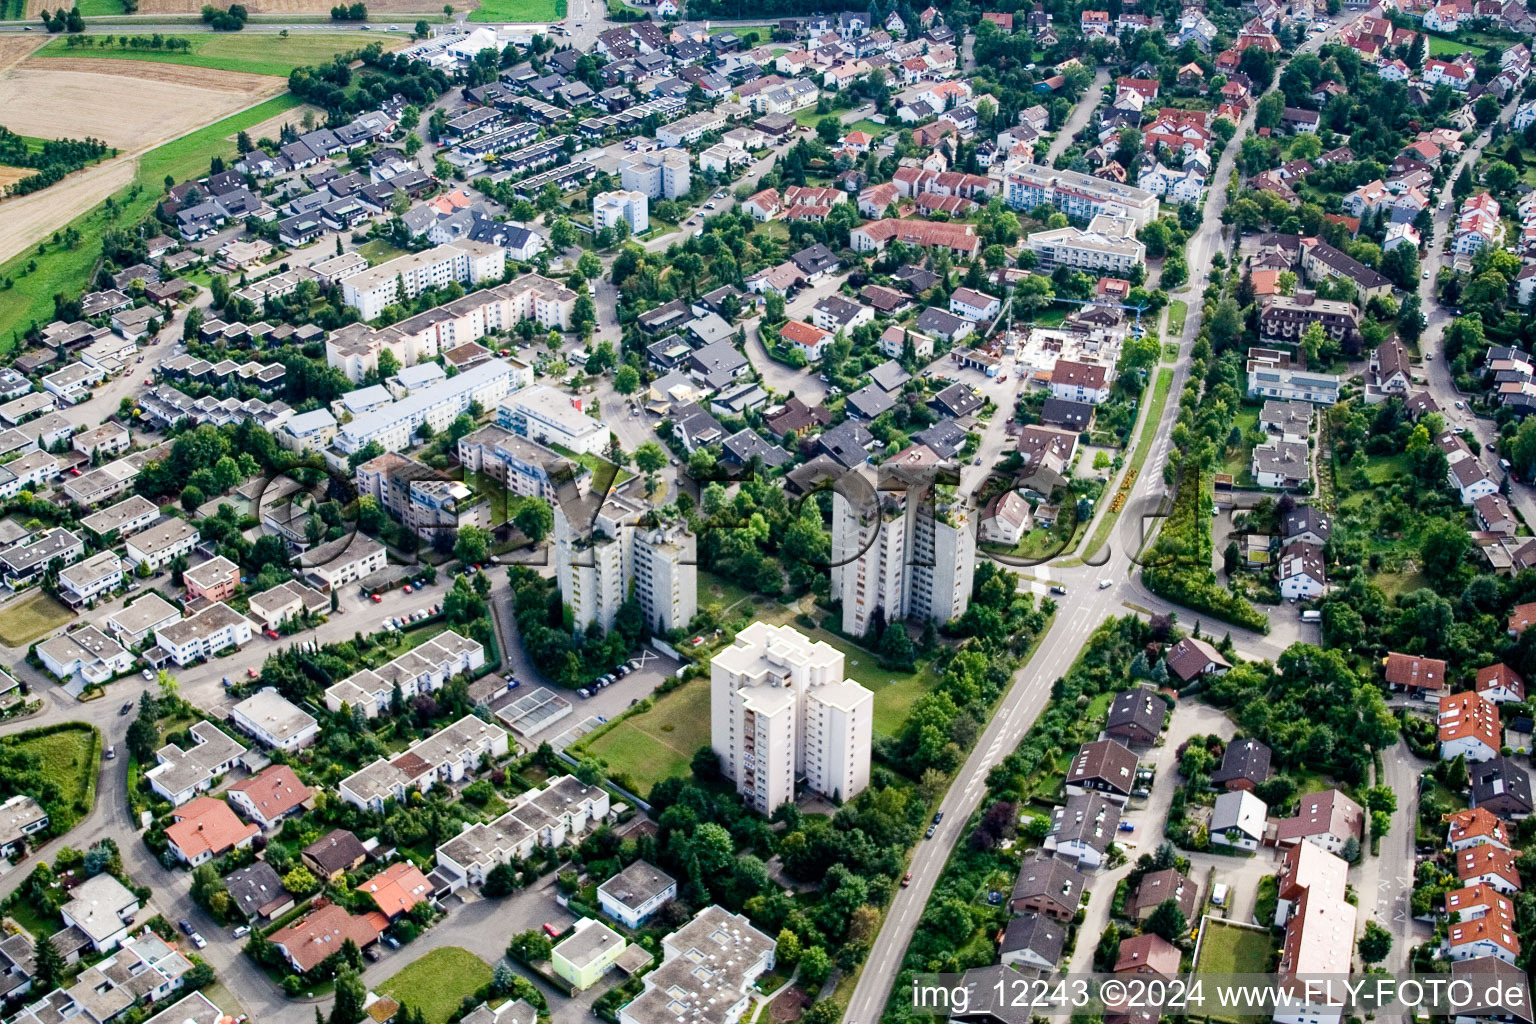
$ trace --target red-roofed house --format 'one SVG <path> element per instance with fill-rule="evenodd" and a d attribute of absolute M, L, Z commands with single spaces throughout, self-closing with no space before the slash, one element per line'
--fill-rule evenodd
<path fill-rule="evenodd" d="M 1338 854 L 1350 839 L 1362 840 L 1364 813 L 1360 805 L 1336 789 L 1300 796 L 1297 813 L 1289 819 L 1270 819 L 1270 837 L 1274 845 L 1285 847 L 1303 841 L 1311 842 L 1328 852 Z"/>
<path fill-rule="evenodd" d="M 227 792 L 228 800 L 247 817 L 265 829 L 275 828 L 284 817 L 301 809 L 314 792 L 300 781 L 290 766 L 275 764 L 269 766 L 259 774 L 230 786 Z"/>
<path fill-rule="evenodd" d="M 827 347 L 835 339 L 832 334 L 813 325 L 799 320 L 788 320 L 780 330 L 780 338 L 786 344 L 798 348 L 810 363 L 821 359 Z"/>
<path fill-rule="evenodd" d="M 1503 820 L 1485 808 L 1475 808 L 1443 816 L 1447 826 L 1447 842 L 1455 852 L 1481 845 L 1490 844 L 1506 850 L 1511 848 L 1506 826 Z"/>
<path fill-rule="evenodd" d="M 1454 961 L 1468 960 L 1481 957 L 1496 957 L 1514 966 L 1519 956 L 1520 948 L 1514 915 L 1500 905 L 1496 905 L 1486 913 L 1472 921 L 1460 921 L 1449 925 L 1446 944 L 1450 959 Z"/>
<path fill-rule="evenodd" d="M 241 822 L 224 801 L 202 795 L 179 807 L 173 813 L 174 822 L 165 831 L 171 849 L 178 859 L 191 866 L 196 866 L 234 849 L 247 846 L 260 831 L 255 825 Z"/>
<path fill-rule="evenodd" d="M 1523 678 L 1502 662 L 1479 670 L 1476 677 L 1476 691 L 1492 703 L 1521 702 L 1525 700 L 1525 684 Z"/>
<path fill-rule="evenodd" d="M 410 862 L 400 862 L 390 866 L 382 872 L 358 886 L 358 891 L 370 894 L 381 912 L 391 921 L 430 897 L 433 887 L 424 874 Z"/>
<path fill-rule="evenodd" d="M 278 948 L 296 971 L 307 972 L 341 950 L 348 938 L 361 949 L 375 942 L 388 925 L 387 917 L 376 911 L 363 915 L 352 915 L 339 905 L 329 904 L 270 934 L 269 941 Z"/>
<path fill-rule="evenodd" d="M 1497 706 L 1476 692 L 1464 692 L 1442 698 L 1437 718 L 1441 760 L 1451 760 L 1459 756 L 1470 762 L 1487 761 L 1498 755 L 1502 744 L 1502 729 Z"/>
<path fill-rule="evenodd" d="M 1109 32 L 1110 20 L 1109 11 L 1100 11 L 1084 10 L 1081 15 L 1081 33 L 1086 38 L 1106 38 Z"/>
<path fill-rule="evenodd" d="M 1522 889 L 1514 852 L 1501 849 L 1491 844 L 1484 844 L 1458 852 L 1456 862 L 1458 878 L 1467 886 L 1484 884 L 1507 896 Z"/>
<path fill-rule="evenodd" d="M 991 12 L 983 12 L 982 19 L 994 23 L 1004 33 L 1011 34 L 1014 30 L 1014 17 L 1013 13 Z"/>
<path fill-rule="evenodd" d="M 1508 636 L 1515 637 L 1520 635 L 1529 626 L 1536 621 L 1536 603 L 1526 603 L 1514 606 L 1508 620 L 1507 627 Z"/>
<path fill-rule="evenodd" d="M 1440 691 L 1445 688 L 1446 664 L 1444 660 L 1390 652 L 1385 660 L 1385 680 L 1392 689 L 1415 691 L 1426 700 L 1436 700 Z"/>

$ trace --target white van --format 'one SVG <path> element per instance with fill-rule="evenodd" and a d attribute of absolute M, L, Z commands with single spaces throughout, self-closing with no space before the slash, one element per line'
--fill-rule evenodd
<path fill-rule="evenodd" d="M 1301 620 L 1306 623 L 1317 623 L 1321 621 L 1321 611 L 1317 610 L 1306 610 L 1301 613 Z"/>
<path fill-rule="evenodd" d="M 1224 907 L 1226 904 L 1229 888 L 1227 884 L 1223 883 L 1217 883 L 1212 890 L 1211 900 L 1212 904 L 1218 907 Z"/>

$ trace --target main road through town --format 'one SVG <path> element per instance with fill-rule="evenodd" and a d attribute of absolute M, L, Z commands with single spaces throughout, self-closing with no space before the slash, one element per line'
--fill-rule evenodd
<path fill-rule="evenodd" d="M 871 1024 L 882 1016 L 908 946 L 949 855 L 985 794 L 985 780 L 991 769 L 1017 746 L 1048 702 L 1053 681 L 1064 675 L 1093 630 L 1109 617 L 1126 612 L 1127 608 L 1167 608 L 1139 584 L 1139 568 L 1131 558 L 1142 544 L 1140 511 L 1155 506 L 1165 489 L 1161 473 L 1168 449 L 1161 443 L 1134 482 L 1123 514 L 1098 566 L 1038 569 L 1068 590 L 1059 598 L 1056 618 L 1030 661 L 1017 672 L 993 717 L 939 805 L 944 816 L 933 837 L 920 843 L 911 862 L 911 884 L 896 892 L 843 1018 L 845 1024 Z M 1187 354 L 1199 332 L 1201 315 L 1200 295 L 1215 252 L 1225 250 L 1230 242 L 1221 221 L 1237 152 L 1254 119 L 1251 109 L 1222 154 L 1208 191 L 1201 224 L 1185 248 L 1191 283 L 1187 294 L 1189 309 L 1183 336 L 1175 340 L 1179 348 L 1173 389 L 1158 424 L 1141 426 L 1154 431 L 1153 440 L 1167 439 L 1177 415 L 1177 400 L 1188 372 Z M 1274 639 L 1248 634 L 1240 639 L 1234 629 L 1234 637 L 1247 654 L 1274 657 L 1282 648 Z M 1314 52 L 1337 28 L 1303 42 L 1296 52 Z M 1101 502 L 1100 515 L 1108 514 L 1108 502 Z"/>

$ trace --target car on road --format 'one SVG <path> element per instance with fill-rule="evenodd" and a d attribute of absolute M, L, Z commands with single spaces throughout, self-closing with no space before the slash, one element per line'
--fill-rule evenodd
<path fill-rule="evenodd" d="M 900 883 L 903 888 L 908 887 L 912 879 L 912 872 L 907 872 Z"/>
<path fill-rule="evenodd" d="M 1456 409 L 1460 410 L 1464 410 L 1465 406 L 1464 402 L 1460 401 L 1456 401 L 1454 404 Z"/>
<path fill-rule="evenodd" d="M 146 680 L 153 680 L 155 677 L 155 673 L 152 669 L 146 668 L 141 673 L 142 678 Z"/>
<path fill-rule="evenodd" d="M 1098 583 L 1097 588 L 1100 590 L 1107 589 L 1112 585 L 1112 581 L 1108 579 L 1101 579 Z"/>
<path fill-rule="evenodd" d="M 933 825 L 938 825 L 942 820 L 945 812 L 939 811 L 934 814 L 932 821 Z"/>
<path fill-rule="evenodd" d="M 726 194 L 725 190 L 721 190 L 716 193 L 714 197 L 716 200 L 725 198 Z"/>
<path fill-rule="evenodd" d="M 935 832 L 935 826 L 929 826 L 925 833 L 925 838 L 931 839 Z"/>
<path fill-rule="evenodd" d="M 106 748 L 105 757 L 108 761 L 116 758 L 115 750 L 115 745 L 110 745 Z"/>
<path fill-rule="evenodd" d="M 1060 585 L 1051 585 L 1049 592 L 1054 595 L 1064 595 L 1068 592 L 1065 587 Z"/>
<path fill-rule="evenodd" d="M 131 712 L 134 703 L 130 702 L 126 702 L 120 707 L 119 716 L 124 716 Z"/>
<path fill-rule="evenodd" d="M 405 584 L 402 589 L 404 594 L 408 595 L 412 593 L 413 589 L 411 585 Z"/>
<path fill-rule="evenodd" d="M 189 936 L 195 947 L 199 949 L 204 949 L 207 945 L 207 941 L 198 933 L 194 931 Z"/>
<path fill-rule="evenodd" d="M 242 925 L 234 929 L 231 936 L 236 939 L 240 939 L 250 934 L 250 930 L 249 926 Z"/>
<path fill-rule="evenodd" d="M 382 597 L 379 593 L 375 593 L 371 595 L 371 600 L 375 603 L 382 603 Z"/>
<path fill-rule="evenodd" d="M 1430 276 L 1430 270 L 1426 268 L 1422 273 L 1422 279 L 1427 280 Z"/>
<path fill-rule="evenodd" d="M 1135 827 L 1133 823 L 1126 821 L 1121 821 L 1119 824 L 1119 831 L 1129 833 L 1134 831 Z"/>

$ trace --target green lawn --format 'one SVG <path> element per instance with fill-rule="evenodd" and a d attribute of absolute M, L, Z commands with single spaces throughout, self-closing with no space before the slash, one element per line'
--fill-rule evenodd
<path fill-rule="evenodd" d="M 41 255 L 33 248 L 0 265 L 0 282 L 10 281 L 10 287 L 0 287 L 0 355 L 14 348 L 19 335 L 32 323 L 42 324 L 53 320 L 53 296 L 57 293 L 73 295 L 83 292 L 101 251 L 100 238 L 109 228 L 135 228 L 152 210 L 164 191 L 164 178 L 171 174 L 178 182 L 206 173 L 212 156 L 232 157 L 236 153 L 234 139 L 236 133 L 300 105 L 298 98 L 284 93 L 153 149 L 142 157 L 133 183 L 113 196 L 119 206 L 113 215 L 102 204 L 69 223 L 79 232 L 83 240 L 73 250 L 49 243 Z"/>
<path fill-rule="evenodd" d="M 294 68 L 329 63 L 335 54 L 358 50 L 373 42 L 390 42 L 390 37 L 363 33 L 302 32 L 282 38 L 274 34 L 221 33 L 189 35 L 191 50 L 174 52 L 95 46 L 68 47 L 64 39 L 55 39 L 36 53 L 43 57 L 91 57 L 139 60 L 286 77 Z M 99 0 L 120 8 L 118 0 Z"/>
<path fill-rule="evenodd" d="M 698 579 L 698 597 L 700 604 L 719 604 L 726 608 L 734 606 L 740 602 L 749 599 L 751 595 L 746 589 L 727 579 L 705 570 L 700 569 L 697 573 Z"/>
<path fill-rule="evenodd" d="M 877 140 L 895 131 L 894 127 L 888 124 L 882 125 L 866 119 L 861 119 L 845 127 L 845 133 L 855 131 L 862 131 L 870 135 Z"/>
<path fill-rule="evenodd" d="M 482 960 L 464 948 L 450 946 L 435 949 L 398 972 L 380 986 L 379 992 L 409 1005 L 422 1013 L 429 1024 L 446 1024 L 450 1016 L 459 1010 L 464 997 L 473 996 L 478 989 L 492 980 L 492 968 Z"/>
<path fill-rule="evenodd" d="M 814 129 L 822 119 L 829 117 L 835 118 L 851 108 L 845 106 L 837 107 L 826 113 L 818 113 L 817 107 L 813 105 L 794 113 L 794 119 L 798 125 L 810 127 Z"/>
<path fill-rule="evenodd" d="M 821 628 L 808 628 L 798 623 L 791 624 L 812 642 L 823 641 L 844 654 L 844 669 L 846 676 L 871 690 L 875 696 L 873 723 L 877 733 L 888 736 L 896 736 L 904 725 L 914 703 L 937 684 L 932 668 L 924 664 L 916 672 L 906 673 L 888 670 L 880 667 L 873 653 Z"/>
<path fill-rule="evenodd" d="M 46 592 L 39 590 L 10 604 L 0 611 L 0 641 L 9 647 L 24 647 L 74 618 L 74 613 Z"/>
<path fill-rule="evenodd" d="M 123 15 L 125 11 L 120 0 L 76 0 L 75 5 L 83 17 L 90 18 Z"/>
<path fill-rule="evenodd" d="M 650 710 L 630 715 L 594 739 L 580 744 L 584 750 L 606 761 L 612 773 L 626 775 L 644 796 L 658 782 L 670 776 L 687 774 L 693 753 L 710 742 L 710 685 L 707 678 L 699 678 L 657 698 Z"/>
<path fill-rule="evenodd" d="M 358 247 L 357 251 L 369 262 L 370 266 L 385 262 L 405 254 L 406 250 L 401 249 L 382 239 L 372 239 Z"/>
<path fill-rule="evenodd" d="M 554 21 L 565 17 L 567 5 L 565 0 L 482 0 L 481 6 L 468 15 L 468 20 L 478 22 L 504 22 L 525 23 Z"/>
<path fill-rule="evenodd" d="M 1169 303 L 1168 334 L 1170 338 L 1177 338 L 1182 335 L 1187 317 L 1187 303 L 1182 300 L 1174 300 Z"/>
<path fill-rule="evenodd" d="M 4 743 L 39 756 L 44 780 L 57 786 L 61 796 L 60 810 L 66 821 L 53 820 L 55 831 L 63 831 L 90 812 L 94 803 L 97 773 L 101 751 L 101 736 L 95 727 L 82 723 L 69 723 L 66 727 L 50 732 L 33 730 L 5 738 Z"/>
<path fill-rule="evenodd" d="M 1210 974 L 1265 973 L 1273 944 L 1266 930 L 1244 927 L 1214 919 L 1207 919 L 1201 942 L 1200 958 L 1195 967 L 1197 973 Z"/>
<path fill-rule="evenodd" d="M 1251 455 L 1253 447 L 1248 436 L 1257 426 L 1260 409 L 1255 406 L 1244 405 L 1239 408 L 1234 417 L 1234 426 L 1241 431 L 1242 438 L 1237 446 L 1229 451 L 1223 462 L 1222 472 L 1230 473 L 1235 477 L 1242 477 L 1251 471 Z"/>
<path fill-rule="evenodd" d="M 1457 56 L 1465 52 L 1471 52 L 1476 56 L 1484 52 L 1481 47 L 1467 43 L 1458 42 L 1444 37 L 1426 33 L 1428 55 L 1432 57 Z"/>
<path fill-rule="evenodd" d="M 761 25 L 751 25 L 739 27 L 731 27 L 727 26 L 710 29 L 710 36 L 731 32 L 744 40 L 749 33 L 757 33 L 759 43 L 766 43 L 771 41 L 775 26 L 765 24 Z"/>

